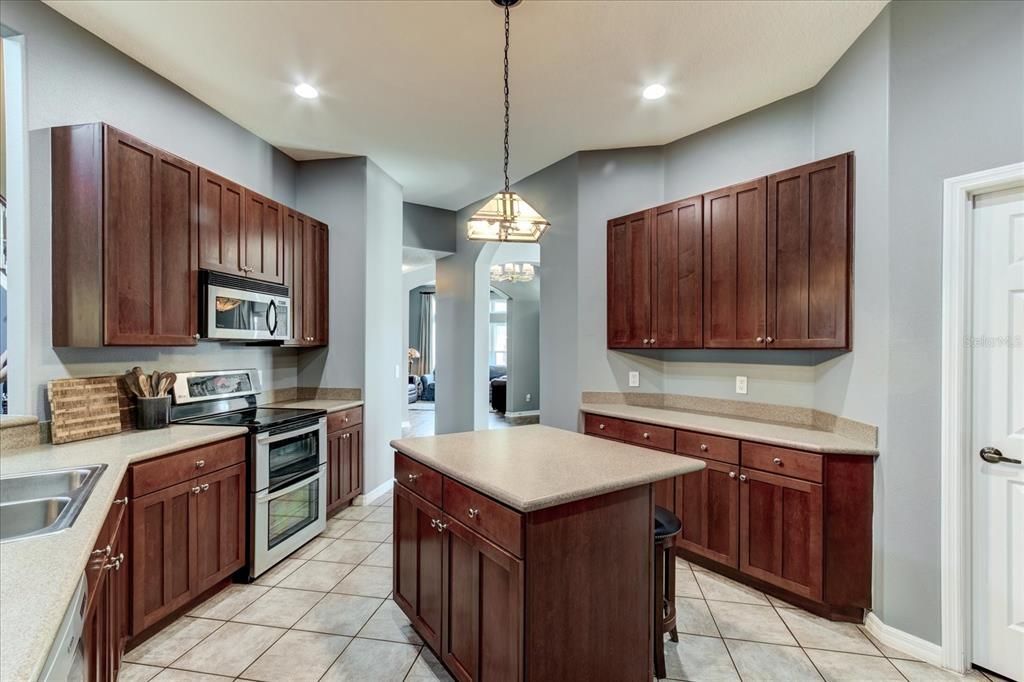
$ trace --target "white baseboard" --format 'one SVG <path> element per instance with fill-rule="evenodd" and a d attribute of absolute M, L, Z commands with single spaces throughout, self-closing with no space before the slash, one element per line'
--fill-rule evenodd
<path fill-rule="evenodd" d="M 388 480 L 373 490 L 356 497 L 353 503 L 356 506 L 364 506 L 372 504 L 376 500 L 390 493 L 393 487 L 393 480 Z"/>
<path fill-rule="evenodd" d="M 533 410 L 531 411 L 509 412 L 505 412 L 505 417 L 509 417 L 516 418 L 520 417 L 537 416 L 541 415 L 539 410 Z"/>
<path fill-rule="evenodd" d="M 867 631 L 881 643 L 938 667 L 942 667 L 942 650 L 941 646 L 885 624 L 873 612 L 869 612 L 865 620 L 864 626 Z"/>

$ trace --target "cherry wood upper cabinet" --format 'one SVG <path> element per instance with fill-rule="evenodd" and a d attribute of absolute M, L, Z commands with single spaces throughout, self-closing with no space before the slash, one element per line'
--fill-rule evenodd
<path fill-rule="evenodd" d="M 305 345 L 303 328 L 304 302 L 304 238 L 309 218 L 293 209 L 285 209 L 283 228 L 284 284 L 289 287 L 291 300 L 291 310 L 292 338 L 287 345 Z"/>
<path fill-rule="evenodd" d="M 767 337 L 769 348 L 847 348 L 849 344 L 849 314 L 851 270 L 851 205 L 848 181 L 851 154 L 844 154 L 768 176 L 767 263 L 768 288 L 767 315 L 768 323 Z"/>
<path fill-rule="evenodd" d="M 653 210 L 651 245 L 652 249 L 651 320 L 649 348 L 700 348 L 702 344 L 702 280 L 703 206 L 702 197 L 699 196 L 661 206 Z"/>
<path fill-rule="evenodd" d="M 766 216 L 766 179 L 760 179 L 732 186 L 704 195 L 704 330 L 703 347 L 708 348 L 766 348 Z"/>
<path fill-rule="evenodd" d="M 309 218 L 305 233 L 305 240 L 303 270 L 303 328 L 307 335 L 306 344 L 313 346 L 322 346 L 328 344 L 328 294 L 329 234 L 327 225 Z"/>
<path fill-rule="evenodd" d="M 51 132 L 52 175 L 53 345 L 87 347 L 110 345 L 163 346 L 195 345 L 197 329 L 197 283 L 198 167 L 109 126 L 100 123 L 53 128 Z"/>
<path fill-rule="evenodd" d="M 609 221 L 607 237 L 607 332 L 609 348 L 649 348 L 651 320 L 651 279 L 650 212 L 643 211 Z"/>
<path fill-rule="evenodd" d="M 243 241 L 243 187 L 205 169 L 200 169 L 199 190 L 200 204 L 199 227 L 199 268 L 240 276 L 244 274 L 242 257 Z"/>
<path fill-rule="evenodd" d="M 242 266 L 245 276 L 258 280 L 276 283 L 283 283 L 283 213 L 281 205 L 249 189 L 243 189 L 244 208 L 243 213 L 243 237 Z"/>

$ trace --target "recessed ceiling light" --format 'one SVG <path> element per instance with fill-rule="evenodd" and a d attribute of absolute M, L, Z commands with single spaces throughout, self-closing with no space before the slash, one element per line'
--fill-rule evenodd
<path fill-rule="evenodd" d="M 317 98 L 319 94 L 317 89 L 308 83 L 301 83 L 295 86 L 294 91 L 298 96 L 309 99 Z"/>
<path fill-rule="evenodd" d="M 646 100 L 654 100 L 659 99 L 666 94 L 666 89 L 662 84 L 655 83 L 644 88 L 642 95 Z"/>

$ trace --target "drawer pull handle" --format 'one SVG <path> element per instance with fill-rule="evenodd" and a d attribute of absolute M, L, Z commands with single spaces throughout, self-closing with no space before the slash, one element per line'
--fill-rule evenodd
<path fill-rule="evenodd" d="M 731 470 L 728 474 L 729 478 L 731 479 L 735 479 L 737 475 L 736 472 L 732 471 Z"/>
<path fill-rule="evenodd" d="M 125 498 L 116 498 L 113 500 L 113 504 L 123 505 L 127 505 L 128 503 L 128 496 L 123 497 Z"/>
<path fill-rule="evenodd" d="M 468 510 L 468 514 L 469 518 L 476 518 L 480 515 L 478 514 L 480 513 L 478 509 L 470 508 Z"/>
<path fill-rule="evenodd" d="M 200 459 L 195 461 L 195 468 L 199 469 L 204 467 L 205 465 L 205 460 Z"/>
<path fill-rule="evenodd" d="M 599 426 L 599 430 L 604 430 L 606 427 L 604 423 L 600 423 Z"/>
<path fill-rule="evenodd" d="M 742 482 L 746 482 L 747 480 L 747 476 L 742 474 L 739 476 L 739 480 Z"/>
<path fill-rule="evenodd" d="M 111 554 L 112 550 L 111 546 L 108 544 L 105 548 L 101 549 L 97 549 L 92 552 L 92 556 L 97 557 L 104 556 L 108 556 Z"/>
<path fill-rule="evenodd" d="M 205 483 L 200 485 L 201 492 L 205 492 L 209 489 L 210 485 L 207 483 Z"/>
<path fill-rule="evenodd" d="M 192 493 L 198 495 L 201 491 L 201 490 L 200 486 L 194 486 L 191 490 Z"/>
<path fill-rule="evenodd" d="M 706 444 L 702 443 L 699 445 L 701 451 L 706 451 L 708 450 L 708 446 Z"/>
<path fill-rule="evenodd" d="M 777 457 L 776 457 L 771 461 L 775 464 L 781 466 L 782 462 L 781 458 Z"/>
<path fill-rule="evenodd" d="M 412 473 L 408 474 L 408 481 L 411 483 L 415 483 L 415 482 L 420 476 L 420 474 L 419 474 Z"/>

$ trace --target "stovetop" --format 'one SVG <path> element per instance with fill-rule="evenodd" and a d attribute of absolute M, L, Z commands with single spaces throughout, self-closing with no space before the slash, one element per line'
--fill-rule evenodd
<path fill-rule="evenodd" d="M 277 408 L 261 408 L 257 407 L 230 412 L 199 417 L 186 420 L 187 424 L 226 426 L 243 426 L 249 428 L 253 432 L 265 431 L 303 422 L 311 421 L 326 414 L 326 410 Z"/>

